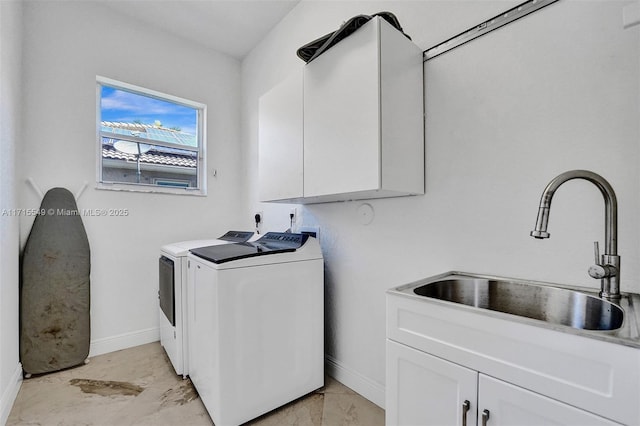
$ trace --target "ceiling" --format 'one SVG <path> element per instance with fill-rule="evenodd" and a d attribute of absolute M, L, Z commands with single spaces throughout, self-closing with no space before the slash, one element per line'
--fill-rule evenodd
<path fill-rule="evenodd" d="M 149 24 L 178 36 L 240 59 L 250 52 L 285 15 L 298 4 L 300 0 L 116 0 L 103 0 L 101 3 L 114 11 Z"/>

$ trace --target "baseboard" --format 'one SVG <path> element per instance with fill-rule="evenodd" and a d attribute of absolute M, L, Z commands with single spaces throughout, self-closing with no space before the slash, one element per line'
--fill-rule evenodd
<path fill-rule="evenodd" d="M 8 418 L 22 382 L 22 366 L 19 362 L 16 368 L 10 379 L 6 389 L 5 388 L 0 397 L 0 425 L 6 424 Z"/>
<path fill-rule="evenodd" d="M 116 351 L 133 347 L 161 340 L 160 339 L 159 328 L 156 327 L 104 338 L 92 340 L 90 344 L 90 350 L 89 357 L 95 356 Z"/>
<path fill-rule="evenodd" d="M 340 363 L 339 361 L 328 355 L 325 355 L 325 363 L 326 373 L 348 387 L 380 407 L 384 409 L 385 399 L 385 387 L 379 383 L 374 381 L 358 372 Z"/>

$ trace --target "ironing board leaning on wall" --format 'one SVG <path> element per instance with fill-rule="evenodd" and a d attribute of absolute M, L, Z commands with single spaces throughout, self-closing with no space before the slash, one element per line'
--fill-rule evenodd
<path fill-rule="evenodd" d="M 72 193 L 65 188 L 53 188 L 45 194 L 25 246 L 21 267 L 20 312 L 20 356 L 25 376 L 51 372 L 82 364 L 88 358 L 90 339 L 90 247 L 81 216 Z"/>

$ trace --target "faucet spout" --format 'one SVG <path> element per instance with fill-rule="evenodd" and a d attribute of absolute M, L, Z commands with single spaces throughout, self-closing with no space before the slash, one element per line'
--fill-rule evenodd
<path fill-rule="evenodd" d="M 604 198 L 605 208 L 605 252 L 600 259 L 596 258 L 596 266 L 600 267 L 601 271 L 596 273 L 590 267 L 590 274 L 595 278 L 602 278 L 600 296 L 609 299 L 616 299 L 620 297 L 619 290 L 620 258 L 617 254 L 617 199 L 614 191 L 610 184 L 600 175 L 586 170 L 572 170 L 561 174 L 551 180 L 544 190 L 541 196 L 535 229 L 529 234 L 535 238 L 541 239 L 551 237 L 547 231 L 551 202 L 556 191 L 563 183 L 573 179 L 584 179 L 594 184 L 601 192 Z"/>
<path fill-rule="evenodd" d="M 545 239 L 550 237 L 550 235 L 547 231 L 548 222 L 550 210 L 550 203 L 549 206 L 540 206 L 538 212 L 535 229 L 531 231 L 530 235 L 538 239 Z"/>

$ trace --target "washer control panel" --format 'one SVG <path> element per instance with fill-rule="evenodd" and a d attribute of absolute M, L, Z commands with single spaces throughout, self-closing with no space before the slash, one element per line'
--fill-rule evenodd
<path fill-rule="evenodd" d="M 278 232 L 268 232 L 263 236 L 255 242 L 268 244 L 270 245 L 274 244 L 281 245 L 293 248 L 298 248 L 302 246 L 307 240 L 309 236 L 305 234 L 292 233 Z"/>
<path fill-rule="evenodd" d="M 253 231 L 228 231 L 223 235 L 217 239 L 222 240 L 233 242 L 245 242 L 249 240 L 253 235 Z"/>

